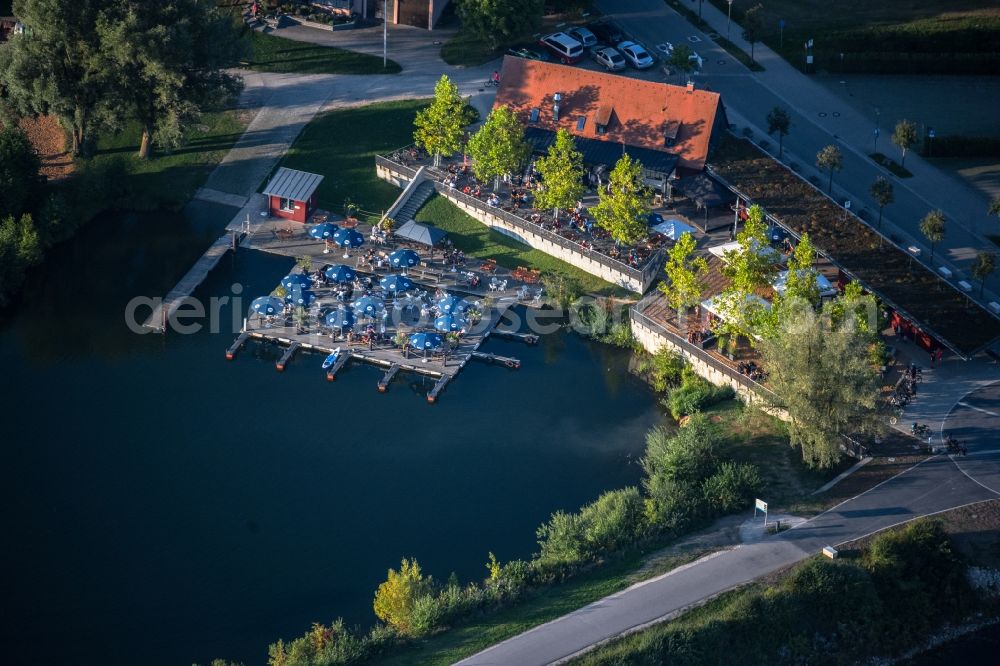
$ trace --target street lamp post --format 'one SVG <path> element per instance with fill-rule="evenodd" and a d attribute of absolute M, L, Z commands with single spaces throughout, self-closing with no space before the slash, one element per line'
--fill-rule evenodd
<path fill-rule="evenodd" d="M 876 107 L 876 125 L 874 131 L 874 143 L 873 152 L 877 154 L 877 143 L 880 133 L 880 110 Z"/>
<path fill-rule="evenodd" d="M 387 68 L 387 28 L 388 14 L 387 12 L 388 0 L 384 0 L 383 17 L 383 68 Z"/>
<path fill-rule="evenodd" d="M 731 38 L 730 37 L 731 12 L 734 0 L 727 0 L 728 4 L 727 27 L 727 39 Z"/>

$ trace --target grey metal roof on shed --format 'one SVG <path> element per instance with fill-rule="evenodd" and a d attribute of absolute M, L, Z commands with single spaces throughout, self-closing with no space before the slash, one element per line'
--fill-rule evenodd
<path fill-rule="evenodd" d="M 263 194 L 270 196 L 275 196 L 290 199 L 294 201 L 305 201 L 309 199 L 318 187 L 324 176 L 282 167 L 281 166 L 265 188 Z"/>

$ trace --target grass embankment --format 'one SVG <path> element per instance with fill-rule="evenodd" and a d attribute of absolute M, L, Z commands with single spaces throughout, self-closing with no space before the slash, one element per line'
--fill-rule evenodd
<path fill-rule="evenodd" d="M 169 153 L 157 149 L 149 160 L 140 159 L 137 154 L 141 133 L 140 125 L 129 122 L 118 135 L 102 135 L 98 140 L 96 153 L 91 157 L 77 161 L 85 185 L 88 176 L 103 170 L 119 171 L 127 177 L 126 201 L 113 203 L 126 204 L 129 209 L 145 210 L 162 207 L 177 208 L 188 201 L 245 130 L 249 120 L 248 114 L 230 110 L 203 113 L 197 124 L 189 130 L 185 144 Z M 76 186 L 71 182 L 68 187 Z"/>
<path fill-rule="evenodd" d="M 825 0 L 769 0 L 764 3 L 762 41 L 796 67 L 804 67 L 803 43 L 813 38 L 816 68 L 838 72 L 976 74 L 993 74 L 1000 68 L 1000 8 L 994 0 L 912 0 L 908 2 L 874 3 L 867 0 L 842 0 L 833 12 Z M 735 3 L 732 8 L 732 21 L 742 24 L 745 11 L 756 3 Z M 725 14 L 729 8 L 726 0 L 709 0 Z M 785 23 L 783 37 L 778 24 L 782 19 Z"/>
<path fill-rule="evenodd" d="M 249 35 L 251 50 L 248 67 L 256 71 L 283 73 L 334 74 L 349 74 L 360 75 L 397 73 L 402 70 L 401 66 L 390 59 L 383 68 L 383 58 L 337 48 L 306 43 L 275 36 L 257 31 L 252 31 Z"/>
<path fill-rule="evenodd" d="M 498 264 L 510 269 L 523 266 L 541 270 L 542 274 L 561 273 L 576 279 L 585 293 L 604 295 L 626 296 L 628 292 L 589 273 L 491 229 L 470 216 L 443 197 L 435 195 L 422 206 L 415 217 L 418 221 L 430 224 L 447 232 L 454 245 L 468 256 L 481 259 L 494 258 Z"/>
<path fill-rule="evenodd" d="M 925 520 L 887 531 L 841 549 L 842 560 L 836 562 L 817 557 L 764 580 L 726 594 L 669 623 L 662 624 L 611 643 L 573 662 L 590 666 L 643 663 L 828 663 L 835 654 L 834 663 L 854 663 L 899 653 L 917 645 L 945 623 L 961 621 L 975 611 L 996 614 L 998 604 L 980 598 L 966 583 L 964 555 L 970 565 L 994 566 L 998 528 L 996 500 L 944 514 L 937 520 Z M 969 527 L 969 517 L 994 545 L 984 559 L 962 539 L 962 532 Z"/>
<path fill-rule="evenodd" d="M 412 142 L 413 122 L 418 111 L 427 105 L 427 100 L 406 100 L 333 111 L 317 116 L 305 129 L 282 161 L 282 166 L 323 174 L 325 178 L 318 191 L 319 206 L 340 213 L 348 198 L 363 210 L 378 214 L 389 207 L 399 195 L 400 189 L 378 178 L 375 173 L 374 158 Z M 453 243 L 469 255 L 478 258 L 496 258 L 498 263 L 509 268 L 528 266 L 545 272 L 559 272 L 577 278 L 586 292 L 604 294 L 625 293 L 613 285 L 550 256 L 491 230 L 442 198 L 434 197 L 418 211 L 417 219 L 430 222 L 448 232 Z"/>

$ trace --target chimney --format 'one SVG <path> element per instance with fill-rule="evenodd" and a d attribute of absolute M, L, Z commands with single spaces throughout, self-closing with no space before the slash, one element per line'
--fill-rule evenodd
<path fill-rule="evenodd" d="M 693 92 L 695 88 L 695 84 L 692 80 L 688 80 L 687 85 L 686 83 L 687 92 L 689 93 Z"/>
<path fill-rule="evenodd" d="M 561 98 L 561 94 L 557 92 L 553 96 L 554 103 L 553 106 L 553 118 L 556 123 L 559 119 L 560 106 Z"/>

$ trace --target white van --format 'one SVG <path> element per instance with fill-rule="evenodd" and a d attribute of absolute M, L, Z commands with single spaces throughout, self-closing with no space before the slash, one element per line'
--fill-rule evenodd
<path fill-rule="evenodd" d="M 561 32 L 557 32 L 542 38 L 540 42 L 564 64 L 573 64 L 579 62 L 582 58 L 584 54 L 584 47 L 580 42 Z"/>

